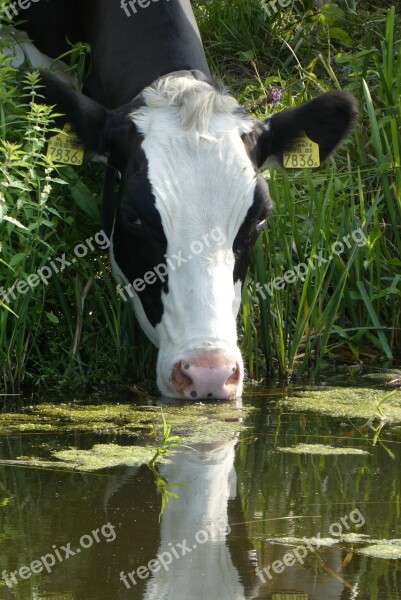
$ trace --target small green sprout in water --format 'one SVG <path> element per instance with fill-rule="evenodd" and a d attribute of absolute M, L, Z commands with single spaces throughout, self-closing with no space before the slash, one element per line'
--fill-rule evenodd
<path fill-rule="evenodd" d="M 175 483 L 171 483 L 165 478 L 160 475 L 156 469 L 155 464 L 159 458 L 178 446 L 184 446 L 178 442 L 181 440 L 181 436 L 171 436 L 171 427 L 168 426 L 164 415 L 163 410 L 161 410 L 163 425 L 163 434 L 161 442 L 154 455 L 152 458 L 147 464 L 154 477 L 155 483 L 161 493 L 162 500 L 160 513 L 159 514 L 159 521 L 171 497 L 178 499 L 179 495 L 167 488 L 186 486 L 186 482 Z"/>
<path fill-rule="evenodd" d="M 377 418 L 377 415 L 371 417 L 366 424 L 366 427 L 368 427 L 374 432 L 374 436 L 372 441 L 372 445 L 375 446 L 379 442 L 380 444 L 392 459 L 395 459 L 395 455 L 393 451 L 384 444 L 379 438 L 382 430 L 389 420 L 387 418 L 381 411 L 381 406 L 391 397 L 397 392 L 397 390 L 393 390 L 384 395 L 379 402 L 376 408 L 379 416 L 379 422 L 377 426 L 374 423 Z"/>
<path fill-rule="evenodd" d="M 383 397 L 380 401 L 377 407 L 377 409 L 381 417 L 383 417 L 384 416 L 381 410 L 381 407 L 382 405 L 387 399 L 395 394 L 396 394 L 397 390 L 391 390 L 393 391 L 389 392 L 383 396 Z"/>

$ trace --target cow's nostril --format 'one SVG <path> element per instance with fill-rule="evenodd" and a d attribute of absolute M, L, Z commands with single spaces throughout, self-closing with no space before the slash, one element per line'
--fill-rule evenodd
<path fill-rule="evenodd" d="M 231 368 L 232 373 L 228 378 L 225 383 L 227 385 L 231 385 L 236 384 L 239 380 L 241 371 L 238 364 Z"/>
<path fill-rule="evenodd" d="M 178 363 L 174 366 L 172 376 L 172 380 L 177 390 L 183 391 L 187 388 L 193 383 L 192 379 L 189 375 L 184 372 L 184 368 L 185 369 L 190 366 L 188 363 Z"/>
<path fill-rule="evenodd" d="M 212 393 L 208 393 L 207 396 L 209 398 L 213 397 L 213 394 Z"/>
<path fill-rule="evenodd" d="M 186 370 L 190 368 L 190 364 L 188 363 L 187 362 L 184 366 L 184 370 L 185 368 Z"/>
<path fill-rule="evenodd" d="M 191 397 L 196 398 L 198 394 L 197 393 L 196 391 L 192 391 L 190 394 Z"/>

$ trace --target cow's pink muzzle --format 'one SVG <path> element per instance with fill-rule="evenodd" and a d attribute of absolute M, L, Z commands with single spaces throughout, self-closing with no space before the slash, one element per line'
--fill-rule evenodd
<path fill-rule="evenodd" d="M 172 383 L 177 393 L 191 399 L 203 399 L 207 398 L 214 399 L 227 399 L 236 397 L 238 386 L 242 379 L 241 367 L 235 358 L 222 351 L 205 352 L 197 356 L 191 360 L 181 360 L 174 365 L 172 373 Z"/>

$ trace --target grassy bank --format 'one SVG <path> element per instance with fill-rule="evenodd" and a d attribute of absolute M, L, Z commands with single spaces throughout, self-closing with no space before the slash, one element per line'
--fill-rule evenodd
<path fill-rule="evenodd" d="M 273 372 L 283 377 L 293 372 L 315 372 L 336 361 L 355 363 L 396 357 L 400 354 L 401 288 L 401 173 L 400 169 L 401 91 L 401 31 L 394 8 L 374 8 L 367 2 L 333 4 L 316 11 L 311 2 L 299 0 L 269 16 L 257 0 L 205 1 L 196 3 L 196 12 L 212 68 L 258 117 L 299 104 L 327 89 L 348 89 L 359 99 L 361 117 L 355 133 L 328 164 L 317 170 L 265 172 L 276 205 L 268 227 L 260 236 L 243 293 L 243 303 L 239 323 L 240 339 L 250 377 L 257 380 Z M 52 125 L 48 109 L 36 105 L 37 81 L 10 67 L 9 62 L 2 54 L 0 66 L 0 254 L 1 284 L 7 297 L 0 301 L 0 388 L 7 393 L 17 393 L 22 386 L 54 385 L 93 386 L 131 380 L 153 384 L 155 351 L 140 332 L 130 308 L 117 298 L 105 248 L 97 248 L 35 287 L 20 285 L 21 292 L 15 293 L 16 285 L 63 256 L 74 256 L 75 247 L 100 231 L 100 183 L 103 169 L 89 162 L 78 168 L 56 168 L 47 160 L 44 136 Z M 79 48 L 70 56 L 75 69 L 81 73 L 84 49 Z M 275 106 L 269 101 L 272 86 L 283 93 Z M 303 274 L 288 284 L 283 277 L 290 272 Z"/>

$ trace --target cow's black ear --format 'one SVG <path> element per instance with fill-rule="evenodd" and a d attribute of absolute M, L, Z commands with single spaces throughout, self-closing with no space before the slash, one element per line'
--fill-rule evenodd
<path fill-rule="evenodd" d="M 277 163 L 282 164 L 284 152 L 290 149 L 296 139 L 304 133 L 313 141 L 319 145 L 320 153 L 320 160 L 323 161 L 331 154 L 353 127 L 358 113 L 358 108 L 356 99 L 348 93 L 332 91 L 319 96 L 308 103 L 295 108 L 288 109 L 274 115 L 259 124 L 259 136 L 256 132 L 257 140 L 252 153 L 255 161 L 259 167 L 266 163 Z"/>
<path fill-rule="evenodd" d="M 92 100 L 88 97 L 72 89 L 63 81 L 50 71 L 40 70 L 42 87 L 40 93 L 48 104 L 56 106 L 56 112 L 61 113 L 65 116 L 66 121 L 73 124 L 77 134 L 84 144 L 87 150 L 102 154 L 106 152 L 105 141 L 105 137 L 106 123 L 109 111 L 104 107 Z"/>

